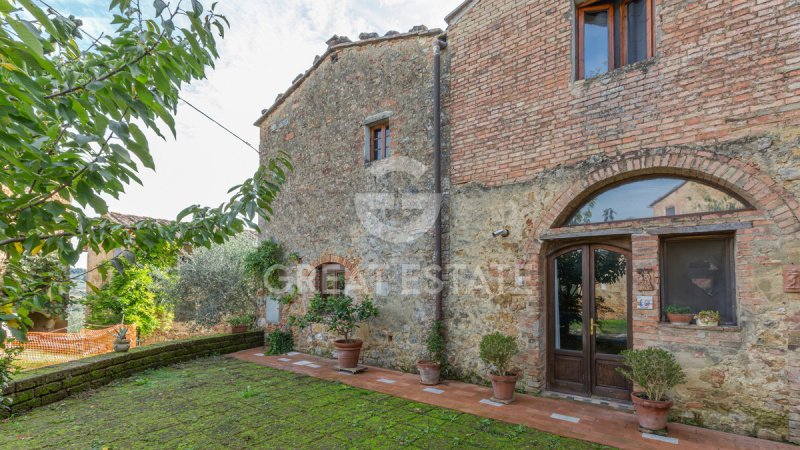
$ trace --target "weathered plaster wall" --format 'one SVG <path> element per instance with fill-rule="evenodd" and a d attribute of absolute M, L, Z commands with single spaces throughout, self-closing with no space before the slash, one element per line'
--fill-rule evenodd
<path fill-rule="evenodd" d="M 261 148 L 266 158 L 282 150 L 291 156 L 295 169 L 274 205 L 274 214 L 265 228 L 264 237 L 273 237 L 301 256 L 301 264 L 313 268 L 325 262 L 340 263 L 348 269 L 347 280 L 348 293 L 355 297 L 371 295 L 380 311 L 380 316 L 361 328 L 357 335 L 366 341 L 362 354 L 367 362 L 411 370 L 424 351 L 423 339 L 431 323 L 434 297 L 431 293 L 413 292 L 428 281 L 402 283 L 403 272 L 422 279 L 422 269 L 433 263 L 433 236 L 430 223 L 411 228 L 422 233 L 398 240 L 361 220 L 365 211 L 356 204 L 359 194 L 389 193 L 399 200 L 402 196 L 433 193 L 433 89 L 432 42 L 439 32 L 422 32 L 390 38 L 335 46 L 320 64 L 306 75 L 284 101 L 272 111 L 261 127 Z M 392 138 L 390 159 L 364 164 L 364 120 L 389 111 Z M 299 333 L 296 340 L 300 347 L 319 353 L 331 353 L 333 336 L 327 335 L 321 327 Z M 420 212 L 401 208 L 376 212 L 379 223 L 405 229 Z M 283 316 L 302 313 L 312 293 L 305 293 L 292 307 L 284 309 Z M 408 169 L 418 169 L 419 173 L 406 173 Z"/>

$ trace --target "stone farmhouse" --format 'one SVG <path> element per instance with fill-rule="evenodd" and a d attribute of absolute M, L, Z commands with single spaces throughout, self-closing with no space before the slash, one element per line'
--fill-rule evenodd
<path fill-rule="evenodd" d="M 447 17 L 446 31 L 415 27 L 408 33 L 362 34 L 357 42 L 334 35 L 326 50 L 258 120 L 263 162 L 280 150 L 289 154 L 296 166 L 261 237 L 276 239 L 301 256 L 297 280 L 309 280 L 297 301 L 281 310 L 281 318 L 300 312 L 315 291 L 373 297 L 381 315 L 359 330 L 365 362 L 410 371 L 425 354 L 424 338 L 436 318 L 445 321 L 451 375 L 468 381 L 485 378 L 486 369 L 478 357 L 480 337 L 497 330 L 517 337 L 523 351 L 515 358 L 524 391 L 624 404 L 632 387 L 616 372 L 622 349 L 656 346 L 671 350 L 687 372 L 689 381 L 675 390 L 675 420 L 776 440 L 800 442 L 800 105 L 800 3 L 791 0 L 699 1 L 667 0 L 468 0 Z M 670 305 L 720 312 L 719 327 L 668 324 L 664 309 Z M 296 344 L 306 350 L 329 355 L 334 337 L 313 329 L 296 332 Z"/>

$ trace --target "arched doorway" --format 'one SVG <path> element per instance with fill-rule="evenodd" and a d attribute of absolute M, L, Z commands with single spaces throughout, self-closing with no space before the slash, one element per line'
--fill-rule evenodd
<path fill-rule="evenodd" d="M 578 244 L 570 244 L 551 253 L 548 258 L 548 362 L 549 370 L 548 383 L 551 389 L 570 393 L 624 399 L 628 399 L 631 386 L 616 369 L 621 366 L 621 351 L 632 347 L 631 266 L 630 250 L 617 244 L 587 242 Z"/>

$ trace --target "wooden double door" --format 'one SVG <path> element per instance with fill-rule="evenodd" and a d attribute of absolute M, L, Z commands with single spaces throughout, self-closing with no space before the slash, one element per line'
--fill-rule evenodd
<path fill-rule="evenodd" d="M 620 352 L 632 347 L 631 286 L 631 260 L 629 251 L 616 246 L 597 244 L 583 244 L 560 249 L 548 257 L 548 386 L 551 390 L 573 394 L 629 400 L 631 385 L 616 369 L 622 366 Z"/>

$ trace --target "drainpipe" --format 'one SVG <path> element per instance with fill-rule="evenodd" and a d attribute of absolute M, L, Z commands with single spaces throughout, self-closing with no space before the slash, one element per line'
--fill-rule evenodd
<path fill-rule="evenodd" d="M 436 270 L 436 275 L 442 287 L 436 292 L 434 320 L 439 321 L 443 319 L 443 307 L 442 252 L 442 227 L 441 216 L 443 204 L 441 182 L 441 64 L 441 53 L 447 46 L 447 42 L 438 36 L 433 45 L 434 58 L 433 62 L 434 78 L 434 159 L 434 192 L 440 202 L 434 226 L 434 255 Z"/>

